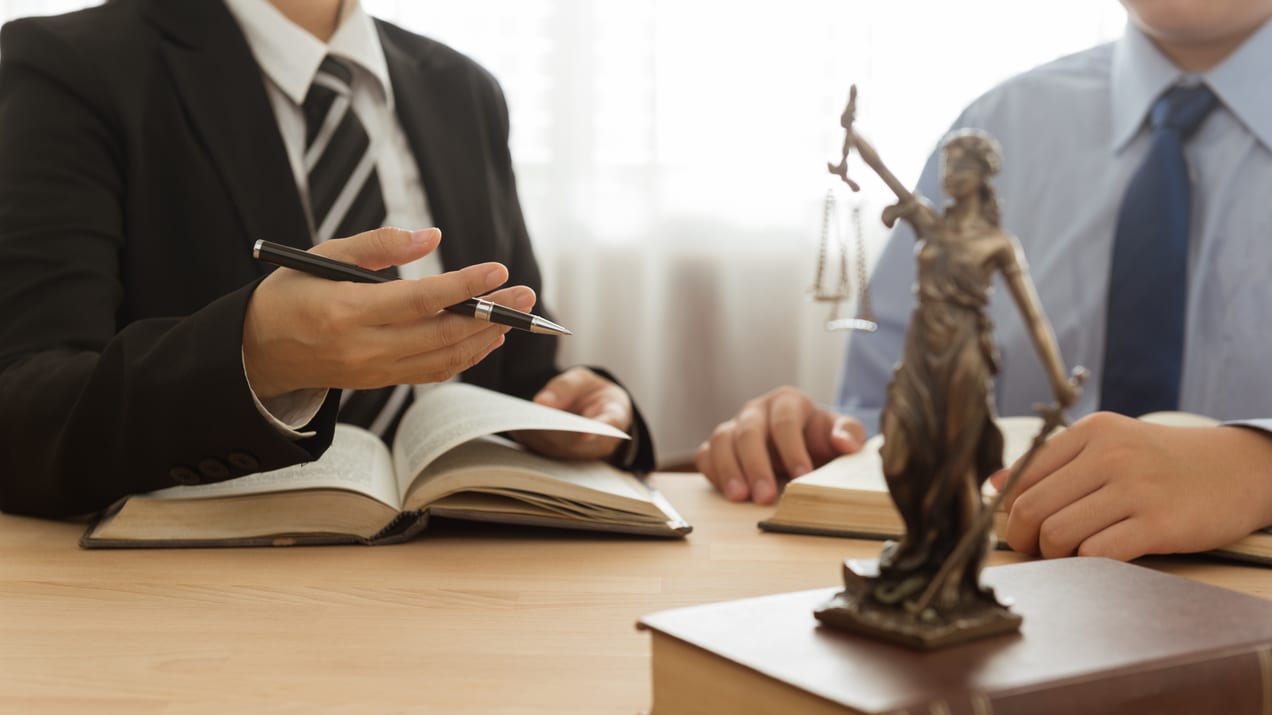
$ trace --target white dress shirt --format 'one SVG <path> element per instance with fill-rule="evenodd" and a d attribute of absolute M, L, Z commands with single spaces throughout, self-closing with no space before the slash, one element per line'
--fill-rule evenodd
<path fill-rule="evenodd" d="M 343 3 L 339 27 L 326 44 L 290 20 L 266 0 L 224 0 L 227 7 L 237 21 L 264 76 L 266 90 L 272 106 L 305 210 L 309 215 L 307 175 L 304 165 L 305 121 L 302 108 L 304 99 L 323 59 L 330 54 L 352 65 L 351 106 L 368 134 L 386 208 L 385 225 L 416 229 L 433 226 L 425 191 L 414 156 L 394 110 L 393 89 L 375 23 L 356 0 Z M 310 421 L 320 408 L 328 390 L 301 390 L 265 401 L 256 400 L 261 412 L 280 428 L 297 437 L 306 435 L 294 430 Z M 443 272 L 437 252 L 398 268 L 403 278 L 418 278 Z"/>
<path fill-rule="evenodd" d="M 1104 350 L 1105 308 L 1116 219 L 1126 185 L 1148 150 L 1147 112 L 1155 99 L 1172 84 L 1204 81 L 1221 101 L 1184 148 L 1194 179 L 1193 237 L 1190 249 L 1185 347 L 1180 409 L 1272 430 L 1272 334 L 1263 323 L 1272 304 L 1272 94 L 1265 85 L 1272 68 L 1272 23 L 1268 23 L 1218 66 L 1197 76 L 1185 76 L 1132 24 L 1120 40 L 1069 56 L 1010 79 L 972 103 L 954 126 L 987 130 L 1003 144 L 1003 170 L 993 181 L 1001 199 L 1003 227 L 1020 240 L 1044 309 L 1055 330 L 1063 358 L 1069 366 L 1084 365 L 1091 373 L 1072 412 L 1077 417 L 1097 410 Z M 914 233 L 905 223 L 892 234 L 870 283 L 880 326 L 878 333 L 851 336 L 839 390 L 839 409 L 862 419 L 869 432 L 877 431 L 878 416 L 894 364 L 902 357 L 904 335 L 914 303 Z M 1045 371 L 1009 292 L 998 277 L 990 309 L 1002 362 L 995 389 L 999 415 L 1032 414 L 1032 404 L 1054 400 Z M 917 190 L 941 206 L 947 199 L 941 187 L 938 153 L 926 165 Z"/>

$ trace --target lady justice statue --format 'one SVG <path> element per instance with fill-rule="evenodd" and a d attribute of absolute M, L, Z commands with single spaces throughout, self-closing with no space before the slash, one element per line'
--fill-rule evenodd
<path fill-rule="evenodd" d="M 984 132 L 964 129 L 949 136 L 942 147 L 943 185 L 952 202 L 941 211 L 906 189 L 882 163 L 872 146 L 854 131 L 856 88 L 852 88 L 841 122 L 846 132 L 841 163 L 828 167 L 855 191 L 859 186 L 848 177 L 848 156 L 854 149 L 895 193 L 899 201 L 883 210 L 882 221 L 890 228 L 898 218 L 911 223 L 917 237 L 917 301 L 905 339 L 904 353 L 889 386 L 881 419 L 883 468 L 890 494 L 904 520 L 905 532 L 899 542 L 888 542 L 880 556 L 877 574 L 865 575 L 845 567 L 845 590 L 815 613 L 821 622 L 924 649 L 1018 628 L 1021 620 L 978 581 L 988 547 L 993 505 L 982 503 L 982 484 L 1002 466 L 1003 437 L 994 423 L 992 383 L 998 364 L 987 309 L 992 277 L 1001 272 L 1050 377 L 1057 403 L 1042 410 L 1045 424 L 1022 466 L 1063 418 L 1061 410 L 1075 401 L 1083 374 L 1080 368 L 1068 380 L 1051 328 L 1041 310 L 1017 241 L 1000 227 L 998 202 L 990 180 L 1001 164 L 997 142 Z M 1017 470 L 1001 494 L 1014 486 Z"/>

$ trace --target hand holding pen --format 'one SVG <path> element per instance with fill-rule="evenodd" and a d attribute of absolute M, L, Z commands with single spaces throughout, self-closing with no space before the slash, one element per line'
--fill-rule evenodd
<path fill-rule="evenodd" d="M 487 302 L 514 307 L 523 314 L 535 305 L 534 291 L 522 285 L 493 291 L 507 281 L 507 269 L 499 263 L 484 263 L 422 279 L 370 285 L 347 281 L 317 281 L 293 271 L 274 271 L 257 286 L 248 304 L 243 326 L 243 361 L 252 390 L 263 399 L 306 388 L 362 388 L 444 381 L 477 363 L 502 344 L 508 327 L 467 317 L 450 309 L 482 295 Z M 436 249 L 441 237 L 436 229 L 410 232 L 390 227 L 316 245 L 310 253 L 372 270 L 414 261 Z M 544 320 L 548 328 L 560 328 Z"/>
<path fill-rule="evenodd" d="M 313 276 L 336 281 L 346 281 L 360 283 L 382 283 L 398 280 L 353 264 L 345 263 L 311 252 L 258 239 L 254 244 L 253 255 L 256 259 L 282 267 L 300 271 Z M 479 298 L 470 298 L 457 304 L 446 306 L 446 310 L 462 315 L 534 333 L 557 335 L 570 335 L 571 331 L 547 319 Z"/>

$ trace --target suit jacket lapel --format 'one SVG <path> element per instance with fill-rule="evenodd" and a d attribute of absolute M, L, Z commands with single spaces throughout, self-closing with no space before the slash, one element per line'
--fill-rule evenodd
<path fill-rule="evenodd" d="M 201 137 L 223 180 L 248 233 L 240 238 L 246 252 L 254 240 L 261 238 L 309 249 L 311 242 L 307 221 L 275 117 L 264 87 L 265 81 L 235 20 L 219 0 L 182 0 L 167 3 L 156 0 L 146 6 L 147 17 L 165 32 L 161 46 L 195 132 Z"/>
<path fill-rule="evenodd" d="M 419 168 L 434 222 L 444 232 L 440 250 L 443 266 L 449 271 L 475 262 L 473 241 L 478 237 L 471 217 L 463 211 L 461 199 L 466 192 L 481 191 L 469 185 L 474 172 L 465 163 L 472 160 L 454 140 L 456 132 L 448 130 L 455 119 L 447 114 L 447 107 L 438 100 L 459 95 L 454 78 L 443 68 L 431 66 L 427 52 L 414 54 L 387 31 L 385 24 L 377 20 L 381 43 L 385 53 L 398 116 Z"/>

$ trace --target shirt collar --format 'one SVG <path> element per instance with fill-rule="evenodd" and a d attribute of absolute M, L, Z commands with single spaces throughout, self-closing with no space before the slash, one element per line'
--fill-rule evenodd
<path fill-rule="evenodd" d="M 1205 75 L 1206 81 L 1228 110 L 1236 116 L 1266 148 L 1272 149 L 1272 94 L 1267 91 L 1267 73 L 1272 64 L 1272 21 L 1268 21 L 1253 34 L 1231 55 Z"/>
<path fill-rule="evenodd" d="M 386 62 L 374 21 L 365 11 L 358 0 L 347 0 L 344 4 L 340 24 L 329 43 L 325 44 L 290 20 L 266 0 L 225 0 L 227 7 L 237 20 L 256 59 L 265 75 L 292 101 L 301 106 L 323 58 L 328 54 L 350 61 L 374 77 L 392 109 L 393 95 Z"/>
<path fill-rule="evenodd" d="M 1176 66 L 1133 24 L 1128 22 L 1124 35 L 1115 45 L 1111 69 L 1112 151 L 1120 152 L 1139 131 L 1153 103 L 1163 92 L 1176 83 L 1204 82 L 1213 90 L 1223 105 L 1267 147 L 1272 148 L 1272 93 L 1266 92 L 1264 86 L 1267 68 L 1272 66 L 1272 21 L 1268 21 L 1218 66 L 1198 75 L 1187 75 Z"/>

